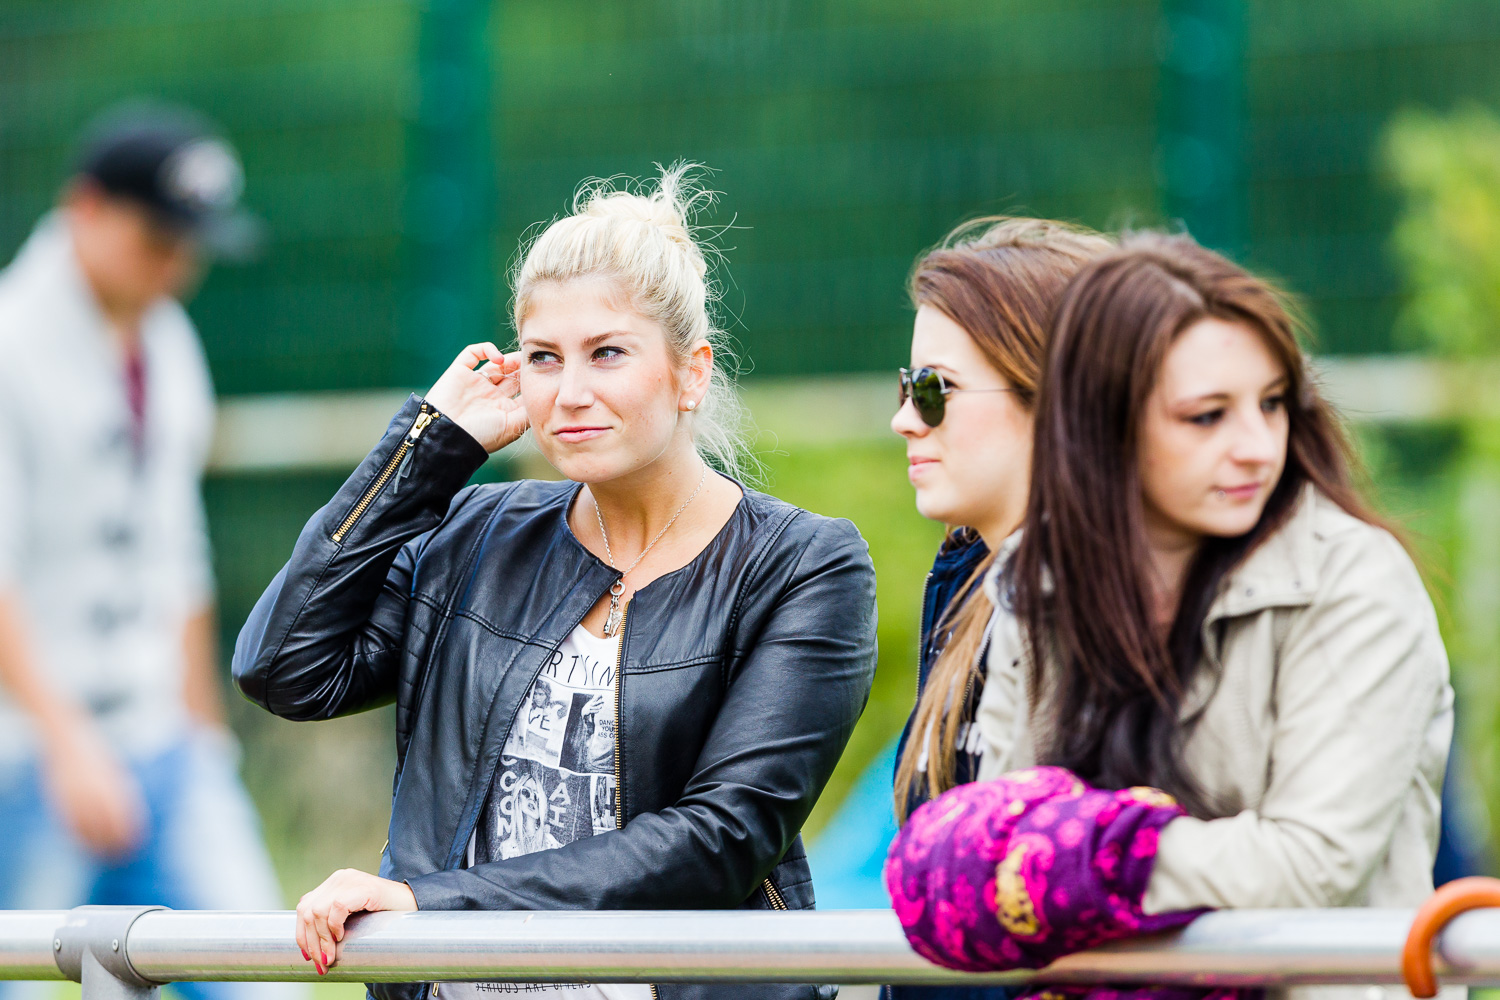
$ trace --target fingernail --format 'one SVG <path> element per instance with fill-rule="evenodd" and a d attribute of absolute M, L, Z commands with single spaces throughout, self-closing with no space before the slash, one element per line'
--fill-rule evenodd
<path fill-rule="evenodd" d="M 322 962 L 325 968 L 329 965 L 329 961 L 326 954 L 321 954 Z"/>
<path fill-rule="evenodd" d="M 310 961 L 311 957 L 309 953 L 305 948 L 300 948 L 301 952 L 303 956 L 304 960 Z"/>

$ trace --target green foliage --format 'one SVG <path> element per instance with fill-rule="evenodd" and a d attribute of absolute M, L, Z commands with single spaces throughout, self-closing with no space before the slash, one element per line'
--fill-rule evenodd
<path fill-rule="evenodd" d="M 1398 316 L 1397 334 L 1410 346 L 1430 348 L 1452 358 L 1491 357 L 1500 351 L 1500 118 L 1483 108 L 1471 107 L 1446 116 L 1411 109 L 1396 117 L 1386 137 L 1386 160 L 1404 195 L 1404 205 L 1391 241 L 1403 270 L 1408 297 Z"/>
<path fill-rule="evenodd" d="M 1500 119 L 1482 108 L 1471 106 L 1446 115 L 1412 109 L 1395 116 L 1384 139 L 1385 158 L 1403 201 L 1391 242 L 1403 272 L 1405 295 L 1397 331 L 1408 345 L 1426 348 L 1461 364 L 1450 377 L 1456 388 L 1460 375 L 1474 377 L 1477 391 L 1488 391 L 1483 378 L 1500 355 Z M 1396 473 L 1391 480 L 1410 484 L 1427 509 L 1417 522 L 1427 527 L 1428 579 L 1436 593 L 1453 670 L 1461 737 L 1468 747 L 1471 767 L 1492 815 L 1500 815 L 1500 559 L 1500 535 L 1494 514 L 1500 506 L 1500 420 L 1472 410 L 1445 433 L 1453 445 L 1443 450 L 1446 460 L 1427 458 L 1421 483 Z"/>

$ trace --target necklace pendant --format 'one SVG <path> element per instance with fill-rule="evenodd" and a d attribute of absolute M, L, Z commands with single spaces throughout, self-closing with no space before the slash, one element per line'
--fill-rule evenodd
<path fill-rule="evenodd" d="M 700 491 L 708 473 L 708 466 L 704 463 L 698 483 L 694 490 L 645 547 L 631 564 L 623 570 L 610 589 L 611 603 L 604 630 L 605 637 L 612 637 L 621 626 L 624 612 L 620 602 L 625 589 L 624 580 L 642 561 L 672 526 Z M 598 503 L 595 498 L 594 507 L 608 565 L 612 568 L 616 568 L 607 532 Z"/>
<path fill-rule="evenodd" d="M 620 625 L 622 617 L 622 611 L 620 603 L 620 595 L 612 592 L 609 612 L 604 629 L 605 638 L 613 637 Z"/>

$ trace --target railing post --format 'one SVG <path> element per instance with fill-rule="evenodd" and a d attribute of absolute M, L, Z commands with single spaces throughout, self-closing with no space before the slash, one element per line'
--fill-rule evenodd
<path fill-rule="evenodd" d="M 83 906 L 71 910 L 67 919 L 57 932 L 53 945 L 55 960 L 60 971 L 70 980 L 81 983 L 83 1000 L 156 1000 L 160 983 L 144 978 L 131 966 L 128 955 L 128 933 L 136 919 L 144 913 L 165 909 L 159 906 Z"/>

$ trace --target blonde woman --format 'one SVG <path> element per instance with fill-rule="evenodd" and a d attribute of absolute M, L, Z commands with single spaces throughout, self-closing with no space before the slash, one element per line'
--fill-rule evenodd
<path fill-rule="evenodd" d="M 300 901 L 296 939 L 321 972 L 334 962 L 348 915 L 364 910 L 811 908 L 814 893 L 798 832 L 840 756 L 869 691 L 875 660 L 874 576 L 865 544 L 851 523 L 813 515 L 741 485 L 733 392 L 717 349 L 705 255 L 687 223 L 698 199 L 680 168 L 640 194 L 596 184 L 581 192 L 573 214 L 550 225 L 526 252 L 514 278 L 515 353 L 485 343 L 467 347 L 426 396 L 409 400 L 372 454 L 308 527 L 246 624 L 235 652 L 239 688 L 270 711 L 295 720 L 328 718 L 396 702 L 398 764 L 388 845 L 378 875 L 340 870 Z M 713 997 L 814 998 L 815 986 L 558 985 L 535 996 L 620 1000 Z M 488 455 L 510 445 L 527 429 L 564 481 L 463 487 Z M 582 739 L 590 707 L 595 730 L 614 733 L 610 755 L 563 753 Z M 495 984 L 444 984 L 443 997 L 494 992 Z M 416 998 L 421 985 L 372 986 L 380 997 Z M 529 806 L 546 829 L 517 831 Z"/>

